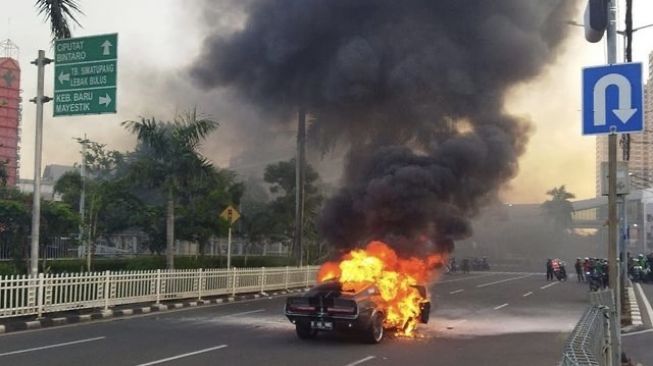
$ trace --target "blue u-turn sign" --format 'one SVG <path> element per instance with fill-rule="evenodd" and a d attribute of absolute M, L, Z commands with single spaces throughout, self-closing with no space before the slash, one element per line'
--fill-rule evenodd
<path fill-rule="evenodd" d="M 638 132 L 643 130 L 643 102 L 642 63 L 627 63 L 611 65 L 583 68 L 583 135 Z"/>

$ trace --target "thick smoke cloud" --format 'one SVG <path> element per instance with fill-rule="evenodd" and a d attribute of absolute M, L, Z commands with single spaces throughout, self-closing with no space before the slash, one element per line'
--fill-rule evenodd
<path fill-rule="evenodd" d="M 228 87 L 265 113 L 271 121 L 289 122 L 303 105 L 315 119 L 309 133 L 326 150 L 341 139 L 351 146 L 341 191 L 327 203 L 320 221 L 321 232 L 334 245 L 343 249 L 362 244 L 369 239 L 386 239 L 404 254 L 417 254 L 424 251 L 451 249 L 452 241 L 470 235 L 469 220 L 482 204 L 493 198 L 498 188 L 516 174 L 518 157 L 523 153 L 528 135 L 528 124 L 503 111 L 503 98 L 507 89 L 538 74 L 554 57 L 567 32 L 565 21 L 573 16 L 576 2 L 564 0 L 251 0 L 240 5 L 247 16 L 242 30 L 230 34 L 216 33 L 206 38 L 204 54 L 193 65 L 192 76 L 204 88 Z M 207 1 L 206 6 L 212 9 L 221 1 Z"/>

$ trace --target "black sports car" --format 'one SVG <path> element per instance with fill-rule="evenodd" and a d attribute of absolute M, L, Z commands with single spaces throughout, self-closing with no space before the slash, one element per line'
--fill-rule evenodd
<path fill-rule="evenodd" d="M 340 283 L 335 281 L 330 281 L 317 286 L 301 296 L 288 297 L 285 309 L 285 314 L 291 322 L 295 324 L 297 336 L 302 339 L 307 339 L 315 337 L 319 331 L 334 331 L 357 332 L 362 336 L 363 340 L 369 343 L 379 343 L 384 335 L 384 324 L 385 314 L 384 303 L 376 286 L 370 285 L 356 291 L 344 291 Z M 424 301 L 421 305 L 420 323 L 428 323 L 430 309 L 430 301 Z M 422 286 L 416 286 L 422 297 L 427 298 L 426 289 Z"/>

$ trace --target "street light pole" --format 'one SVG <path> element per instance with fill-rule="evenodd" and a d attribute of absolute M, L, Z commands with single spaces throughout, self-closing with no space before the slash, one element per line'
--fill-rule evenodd
<path fill-rule="evenodd" d="M 45 65 L 49 64 L 52 60 L 45 57 L 45 51 L 39 49 L 37 59 L 32 62 L 37 68 L 37 96 L 30 101 L 36 103 L 36 121 L 35 144 L 34 169 L 33 194 L 31 237 L 30 264 L 30 274 L 34 276 L 38 273 L 39 247 L 40 209 L 41 191 L 40 193 L 41 181 L 42 134 L 43 132 L 43 104 L 51 100 L 51 98 L 44 96 L 44 73 Z"/>
<path fill-rule="evenodd" d="M 305 171 L 305 146 L 306 124 L 306 109 L 301 105 L 298 112 L 297 150 L 296 165 L 296 191 L 295 214 L 295 225 L 293 249 L 294 255 L 298 262 L 299 267 L 303 264 L 303 246 L 302 242 L 303 232 L 304 189 Z"/>

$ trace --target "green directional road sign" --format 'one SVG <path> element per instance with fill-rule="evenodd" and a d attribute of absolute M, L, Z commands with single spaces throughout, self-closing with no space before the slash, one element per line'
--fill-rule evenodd
<path fill-rule="evenodd" d="M 116 113 L 117 61 L 117 34 L 108 34 L 95 36 L 57 40 L 55 46 L 54 116 L 63 116 L 112 113 Z"/>

